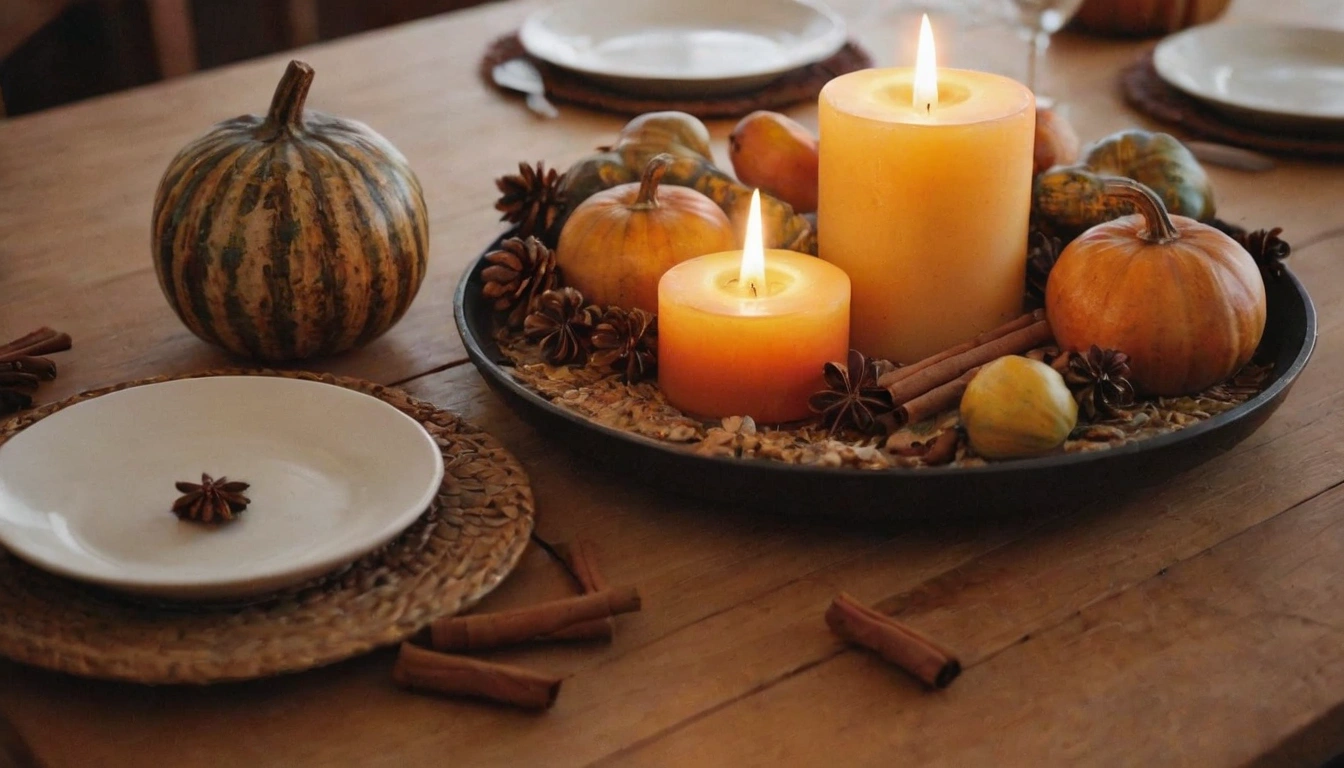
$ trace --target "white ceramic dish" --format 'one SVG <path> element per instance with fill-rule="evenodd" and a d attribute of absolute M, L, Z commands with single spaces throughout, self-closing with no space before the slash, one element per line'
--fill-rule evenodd
<path fill-rule="evenodd" d="M 233 376 L 178 380 L 135 387 L 84 401 L 42 419 L 0 446 L 0 543 L 19 557 L 54 573 L 120 590 L 174 599 L 234 599 L 278 589 L 326 573 L 389 541 L 423 513 L 436 492 L 444 472 L 441 454 L 430 436 L 414 420 L 376 398 L 336 386 L 285 378 Z M 248 482 L 251 504 L 236 521 L 216 528 L 180 521 L 170 512 L 176 481 L 198 482 L 202 472 Z"/>
<path fill-rule="evenodd" d="M 1344 30 L 1264 25 L 1218 24 L 1196 27 L 1163 40 L 1154 51 L 1154 66 L 1161 77 L 1174 87 L 1220 111 L 1229 118 L 1251 126 L 1273 130 L 1324 133 L 1344 132 Z"/>
<path fill-rule="evenodd" d="M 532 56 L 622 90 L 652 95 L 707 95 L 747 90 L 759 86 L 790 70 L 831 56 L 845 44 L 845 21 L 824 6 L 809 0 L 563 0 L 528 17 L 520 31 L 521 44 Z"/>

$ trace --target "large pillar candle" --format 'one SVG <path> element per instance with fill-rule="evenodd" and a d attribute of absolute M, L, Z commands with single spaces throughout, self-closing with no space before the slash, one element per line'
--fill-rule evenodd
<path fill-rule="evenodd" d="M 827 361 L 844 361 L 849 347 L 850 281 L 840 269 L 815 257 L 782 250 L 762 250 L 757 213 L 748 224 L 748 242 L 743 250 L 711 254 L 680 263 L 666 272 L 660 280 L 658 307 L 658 385 L 671 404 L 696 417 L 750 416 L 761 424 L 786 422 L 809 417 L 808 398 L 823 387 L 822 368 Z"/>
<path fill-rule="evenodd" d="M 852 346 L 869 355 L 904 363 L 915 361 L 998 326 L 1020 313 L 1024 285 L 1034 131 L 1034 96 L 1025 86 L 1000 76 L 963 70 L 937 70 L 935 87 L 925 74 L 917 89 L 915 68 L 861 70 L 834 79 L 823 88 L 819 100 L 820 153 L 818 231 L 820 257 L 842 268 L 852 280 Z M 932 71 L 930 36 L 926 71 Z"/>

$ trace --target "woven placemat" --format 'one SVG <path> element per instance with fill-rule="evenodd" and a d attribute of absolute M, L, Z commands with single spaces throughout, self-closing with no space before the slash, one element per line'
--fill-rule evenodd
<path fill-rule="evenodd" d="M 0 444 L 39 420 L 73 404 L 133 386 L 198 376 L 251 374 L 279 376 L 333 384 L 377 397 L 420 422 L 441 448 L 446 469 L 438 496 L 425 513 L 396 540 L 337 572 L 245 604 L 154 604 L 58 577 L 31 566 L 0 549 L 0 654 L 21 662 L 77 675 L 142 683 L 199 684 L 264 677 L 321 666 L 404 640 L 435 619 L 470 607 L 501 582 L 512 569 L 528 543 L 534 520 L 533 496 L 524 469 L 492 436 L 449 413 L 398 390 L 358 379 L 300 372 L 217 371 L 181 376 L 151 378 L 95 390 L 17 416 L 0 424 Z"/>
<path fill-rule="evenodd" d="M 1197 137 L 1275 154 L 1315 159 L 1344 160 L 1344 139 L 1304 135 L 1268 133 L 1230 123 L 1215 110 L 1184 94 L 1165 82 L 1156 71 L 1151 50 L 1121 73 L 1120 81 L 1125 100 L 1132 107 L 1162 122 L 1177 125 Z"/>
<path fill-rule="evenodd" d="M 631 116 L 653 111 L 670 110 L 683 111 L 704 119 L 740 117 L 756 110 L 777 110 L 799 102 L 815 99 L 824 85 L 835 76 L 873 66 L 868 53 L 851 40 L 830 58 L 788 72 L 766 85 L 743 93 L 715 95 L 697 99 L 677 98 L 659 99 L 623 93 L 590 81 L 580 74 L 550 65 L 527 55 L 515 32 L 496 39 L 488 46 L 481 62 L 479 73 L 484 81 L 502 92 L 508 93 L 494 84 L 490 74 L 494 66 L 512 58 L 528 58 L 541 70 L 548 98 L 601 111 Z"/>

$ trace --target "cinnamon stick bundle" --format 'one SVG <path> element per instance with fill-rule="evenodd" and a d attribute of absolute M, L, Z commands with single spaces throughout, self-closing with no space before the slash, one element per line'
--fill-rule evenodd
<path fill-rule="evenodd" d="M 515 666 L 482 661 L 464 656 L 434 652 L 408 643 L 402 643 L 391 677 L 397 685 L 414 690 L 427 690 L 445 694 L 477 697 L 531 709 L 546 709 L 554 704 L 562 682 L 560 677 Z"/>
<path fill-rule="evenodd" d="M 883 658 L 896 664 L 929 686 L 941 689 L 950 684 L 961 672 L 961 665 L 955 654 L 893 618 L 860 603 L 844 592 L 835 597 L 825 616 L 827 624 L 834 633 L 847 641 L 875 651 Z"/>
<path fill-rule="evenodd" d="M 556 550 L 570 567 L 581 586 L 584 594 L 599 592 L 607 588 L 607 583 L 598 567 L 594 550 L 590 542 L 583 540 L 577 540 L 572 547 L 557 545 Z M 615 621 L 613 615 L 579 622 L 546 635 L 541 639 L 552 640 L 610 640 L 614 637 Z"/>
<path fill-rule="evenodd" d="M 640 610 L 640 596 L 634 587 L 604 590 L 570 598 L 564 598 L 504 612 L 451 617 L 437 620 L 430 625 L 431 646 L 438 650 L 478 650 L 523 642 L 545 636 L 580 623 Z"/>
<path fill-rule="evenodd" d="M 72 338 L 67 334 L 57 332 L 47 327 L 43 327 L 15 340 L 0 346 L 0 362 L 7 362 L 22 357 L 38 356 L 70 349 L 72 345 Z"/>
<path fill-rule="evenodd" d="M 969 383 L 980 370 L 978 366 L 969 370 L 957 378 L 916 397 L 897 407 L 893 412 L 893 418 L 898 427 L 906 424 L 919 422 L 951 408 L 959 403 Z"/>
<path fill-rule="evenodd" d="M 1041 319 L 991 339 L 985 342 L 927 365 L 917 363 L 920 369 L 886 386 L 895 405 L 902 406 L 920 396 L 961 377 L 971 370 L 1006 355 L 1019 354 L 1046 343 L 1053 337 L 1047 320 Z M 1020 317 L 1015 323 L 1022 322 Z"/>

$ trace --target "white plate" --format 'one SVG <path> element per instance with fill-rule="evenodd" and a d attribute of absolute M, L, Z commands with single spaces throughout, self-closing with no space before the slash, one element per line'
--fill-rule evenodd
<path fill-rule="evenodd" d="M 239 598 L 284 587 L 325 573 L 389 541 L 426 510 L 444 474 L 442 457 L 431 437 L 417 422 L 376 398 L 336 386 L 293 379 L 237 376 L 178 380 L 135 387 L 78 403 L 40 420 L 0 446 L 0 542 L 17 556 L 52 572 L 116 589 L 177 599 Z M 251 483 L 246 495 L 253 501 L 235 522 L 216 527 L 180 521 L 170 512 L 178 481 L 198 482 L 202 472 Z"/>
<path fill-rule="evenodd" d="M 826 7 L 811 0 L 564 0 L 527 18 L 520 31 L 521 44 L 532 56 L 623 90 L 662 95 L 704 95 L 746 90 L 763 84 L 792 69 L 827 58 L 845 45 L 845 22 Z"/>
<path fill-rule="evenodd" d="M 1196 27 L 1163 40 L 1154 51 L 1154 66 L 1161 77 L 1169 84 L 1240 122 L 1257 127 L 1282 130 L 1332 133 L 1344 131 L 1344 31 L 1318 28 L 1232 24 L 1217 24 Z"/>

